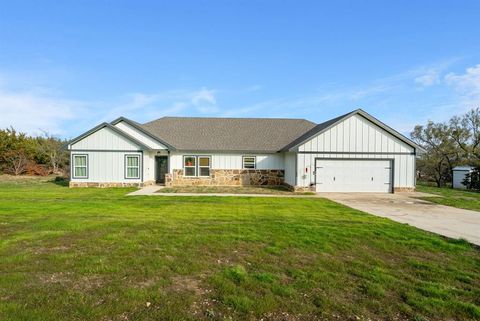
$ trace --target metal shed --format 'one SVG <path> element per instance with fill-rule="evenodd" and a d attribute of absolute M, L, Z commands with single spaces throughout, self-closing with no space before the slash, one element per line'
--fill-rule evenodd
<path fill-rule="evenodd" d="M 456 166 L 458 167 L 454 167 L 452 171 L 453 171 L 453 188 L 461 189 L 465 189 L 467 187 L 462 183 L 467 173 L 471 173 L 473 171 L 474 167 L 470 166 Z"/>

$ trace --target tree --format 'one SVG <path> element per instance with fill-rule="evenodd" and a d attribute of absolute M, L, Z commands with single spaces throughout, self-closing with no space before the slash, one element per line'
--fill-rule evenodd
<path fill-rule="evenodd" d="M 66 164 L 68 164 L 68 155 L 67 151 L 63 147 L 65 142 L 51 135 L 46 132 L 45 131 L 43 137 L 38 138 L 38 150 L 37 155 L 38 162 L 42 162 L 41 158 L 45 160 L 43 161 L 50 166 L 54 174 L 60 174 L 60 168 L 65 167 Z"/>
<path fill-rule="evenodd" d="M 12 128 L 1 131 L 0 138 L 1 138 L 0 149 L 0 158 L 4 170 L 15 175 L 19 175 L 25 172 L 29 159 L 31 159 L 34 153 L 34 143 L 23 133 L 18 133 Z"/>
<path fill-rule="evenodd" d="M 19 175 L 23 174 L 26 170 L 28 163 L 29 160 L 26 153 L 24 149 L 19 149 L 15 150 L 11 150 L 6 152 L 3 157 L 5 161 L 6 165 L 7 172 L 8 172 L 15 175 Z"/>
<path fill-rule="evenodd" d="M 451 119 L 449 123 L 450 127 L 450 135 L 462 152 L 465 161 L 472 164 L 480 165 L 480 108 L 475 108 L 460 117 L 456 116 Z"/>
<path fill-rule="evenodd" d="M 418 162 L 418 170 L 429 179 L 434 180 L 439 187 L 445 185 L 445 183 L 451 181 L 451 173 L 453 168 L 461 157 L 457 146 L 454 139 L 451 137 L 449 125 L 442 123 L 436 123 L 429 121 L 426 126 L 416 125 L 411 135 L 412 140 L 413 140 L 427 151 Z"/>
<path fill-rule="evenodd" d="M 476 190 L 480 190 L 480 167 L 476 167 L 478 168 L 474 168 L 471 172 L 466 174 L 464 179 L 461 183 L 466 186 L 468 190 L 469 189 Z"/>

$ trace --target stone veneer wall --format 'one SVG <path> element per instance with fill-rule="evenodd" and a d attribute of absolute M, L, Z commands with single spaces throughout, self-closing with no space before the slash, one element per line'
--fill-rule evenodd
<path fill-rule="evenodd" d="M 297 192 L 316 192 L 314 184 L 313 186 L 297 186 L 291 187 L 292 191 Z"/>
<path fill-rule="evenodd" d="M 69 183 L 69 187 L 71 188 L 92 187 L 102 188 L 117 187 L 142 187 L 155 185 L 155 181 L 149 181 L 137 183 L 125 183 L 103 182 L 80 182 L 70 181 Z"/>
<path fill-rule="evenodd" d="M 260 170 L 250 169 L 234 170 L 212 169 L 211 168 L 209 177 L 183 177 L 183 169 L 174 169 L 172 174 L 166 174 L 165 181 L 165 186 L 237 186 L 260 185 L 284 185 L 284 170 Z"/>
<path fill-rule="evenodd" d="M 399 192 L 414 192 L 415 190 L 415 188 L 413 187 L 394 187 L 394 193 Z"/>

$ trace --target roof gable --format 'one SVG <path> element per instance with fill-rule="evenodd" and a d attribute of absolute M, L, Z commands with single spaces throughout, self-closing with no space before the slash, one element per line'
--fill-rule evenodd
<path fill-rule="evenodd" d="M 139 148 L 143 150 L 148 150 L 150 148 L 135 138 L 108 123 L 104 122 L 95 127 L 79 136 L 69 141 L 68 145 L 68 149 L 72 149 L 73 145 L 74 145 L 84 140 L 105 128 L 109 130 L 113 133 L 122 137 L 128 141 L 132 143 Z"/>
<path fill-rule="evenodd" d="M 402 142 L 418 150 L 423 151 L 423 148 L 415 143 L 411 140 L 369 114 L 361 109 L 356 110 L 351 112 L 340 116 L 320 124 L 316 126 L 308 132 L 303 135 L 290 143 L 283 148 L 282 147 L 282 151 L 291 151 L 300 145 L 304 143 L 313 137 L 321 134 L 348 118 L 357 115 L 361 116 Z"/>

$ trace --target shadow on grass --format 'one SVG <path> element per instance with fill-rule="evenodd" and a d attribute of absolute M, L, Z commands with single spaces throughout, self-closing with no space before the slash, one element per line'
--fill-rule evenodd
<path fill-rule="evenodd" d="M 69 180 L 67 178 L 59 176 L 56 177 L 48 181 L 50 183 L 52 183 L 59 186 L 68 187 L 69 185 Z"/>

